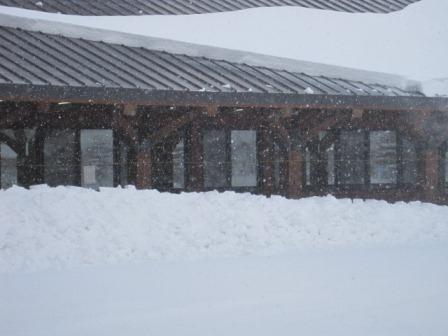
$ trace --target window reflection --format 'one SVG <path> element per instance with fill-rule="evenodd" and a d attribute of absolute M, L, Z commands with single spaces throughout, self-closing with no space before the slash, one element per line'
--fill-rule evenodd
<path fill-rule="evenodd" d="M 222 188 L 227 186 L 227 182 L 226 163 L 227 159 L 226 142 L 226 134 L 224 130 L 206 130 L 203 135 L 204 165 L 204 186 L 207 188 Z"/>
<path fill-rule="evenodd" d="M 64 129 L 62 130 L 51 130 L 46 133 L 44 144 L 44 179 L 47 184 L 51 186 L 64 185 L 75 185 L 77 181 L 77 163 L 75 159 L 76 155 L 76 133 L 74 130 Z"/>
<path fill-rule="evenodd" d="M 179 143 L 178 142 L 172 154 L 173 156 L 173 188 L 178 189 L 183 189 L 185 186 L 185 160 L 184 162 L 185 155 L 184 151 L 185 145 L 185 140 L 182 138 Z"/>
<path fill-rule="evenodd" d="M 81 166 L 82 186 L 91 188 L 106 187 L 113 187 L 113 134 L 112 130 L 97 129 L 85 130 L 85 129 L 81 131 L 81 137 L 80 141 L 81 145 Z"/>
<path fill-rule="evenodd" d="M 2 189 L 6 189 L 12 186 L 17 184 L 17 155 L 8 145 L 4 144 L 0 144 L 0 180 Z"/>
<path fill-rule="evenodd" d="M 402 169 L 403 173 L 402 180 L 404 184 L 412 184 L 416 183 L 418 175 L 417 156 L 415 146 L 408 138 L 402 138 Z"/>
<path fill-rule="evenodd" d="M 374 131 L 370 133 L 370 184 L 395 184 L 397 181 L 397 156 L 396 133 L 392 131 Z"/>
<path fill-rule="evenodd" d="M 255 187 L 257 184 L 257 168 L 256 145 L 256 132 L 252 130 L 235 130 L 231 132 L 231 150 L 232 172 L 232 177 L 231 179 L 233 187 Z"/>
<path fill-rule="evenodd" d="M 364 184 L 365 180 L 365 132 L 361 130 L 355 130 L 353 131 L 342 131 L 340 137 L 340 148 L 339 163 L 340 167 L 339 172 L 339 184 Z"/>

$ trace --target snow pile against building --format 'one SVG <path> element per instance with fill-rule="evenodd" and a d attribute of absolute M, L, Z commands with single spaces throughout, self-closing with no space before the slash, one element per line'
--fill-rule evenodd
<path fill-rule="evenodd" d="M 216 192 L 183 194 L 170 194 L 153 191 L 137 191 L 133 189 L 104 189 L 100 192 L 72 187 L 49 188 L 43 185 L 29 190 L 16 187 L 0 192 L 0 272 L 54 268 L 64 268 L 73 266 L 148 260 L 178 260 L 251 255 L 273 255 L 290 251 L 301 251 L 317 248 L 329 249 L 338 246 L 353 246 L 417 244 L 430 241 L 448 242 L 448 207 L 419 203 L 404 203 L 390 204 L 380 201 L 340 200 L 330 197 L 289 200 L 279 197 L 266 197 L 228 192 L 220 194 Z"/>

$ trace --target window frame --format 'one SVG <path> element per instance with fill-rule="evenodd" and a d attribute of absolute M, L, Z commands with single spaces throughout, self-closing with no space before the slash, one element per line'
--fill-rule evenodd
<path fill-rule="evenodd" d="M 203 162 L 202 160 L 204 187 L 203 187 L 204 191 L 213 191 L 215 190 L 221 192 L 225 191 L 246 192 L 257 193 L 260 189 L 261 179 L 260 181 L 261 172 L 259 147 L 260 149 L 260 133 L 258 129 L 241 127 L 236 128 L 232 127 L 220 127 L 212 126 L 203 128 L 201 136 L 202 146 L 202 154 Z M 255 142 L 255 150 L 257 166 L 256 169 L 256 186 L 232 186 L 232 138 L 231 139 L 232 131 L 251 131 L 255 132 L 256 141 Z M 226 152 L 225 153 L 226 160 L 225 169 L 225 186 L 221 187 L 205 187 L 205 166 L 204 161 L 205 157 L 204 138 L 205 133 L 209 131 L 224 131 L 225 144 L 224 147 Z"/>
<path fill-rule="evenodd" d="M 324 186 L 325 192 L 340 192 L 357 190 L 358 191 L 369 191 L 402 190 L 404 191 L 418 189 L 419 173 L 419 152 L 416 142 L 407 134 L 396 129 L 386 128 L 375 128 L 359 127 L 351 128 L 339 128 L 328 131 L 335 133 L 334 150 L 334 184 L 328 184 L 328 170 L 327 171 L 324 183 L 319 184 L 315 175 L 318 168 L 315 161 L 319 154 L 319 150 L 316 149 L 312 142 L 308 143 L 304 148 L 304 156 L 306 150 L 310 148 L 311 184 L 307 186 L 306 179 L 306 167 L 307 163 L 304 159 L 303 170 L 303 187 L 310 192 L 315 191 Z M 390 131 L 395 133 L 396 141 L 396 160 L 397 178 L 395 183 L 371 183 L 371 164 L 370 160 L 371 148 L 371 143 L 370 138 L 371 132 L 377 132 L 380 131 Z M 364 165 L 364 183 L 360 184 L 340 184 L 341 168 L 339 163 L 341 159 L 341 144 L 340 137 L 342 131 L 356 131 L 360 130 L 364 132 L 364 145 L 365 147 L 363 155 Z M 416 155 L 415 160 L 415 166 L 417 171 L 414 183 L 405 183 L 403 180 L 404 165 L 403 160 L 403 152 L 404 148 L 403 143 L 403 138 L 407 138 L 414 147 Z M 325 165 L 327 170 L 328 164 L 326 160 Z M 326 149 L 323 154 L 326 155 Z"/>

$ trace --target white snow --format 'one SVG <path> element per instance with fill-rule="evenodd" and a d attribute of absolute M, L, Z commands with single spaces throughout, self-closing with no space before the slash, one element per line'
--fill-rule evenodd
<path fill-rule="evenodd" d="M 448 331 L 448 321 L 445 317 L 448 310 L 448 207 L 417 202 L 390 204 L 380 201 L 340 200 L 330 197 L 291 200 L 225 192 L 170 194 L 153 191 L 138 191 L 133 188 L 92 190 L 70 187 L 37 186 L 30 190 L 14 187 L 0 193 L 0 335 L 16 336 L 81 335 L 148 335 L 193 336 L 224 335 L 243 336 L 252 335 L 375 336 L 379 335 L 412 336 L 422 335 L 445 336 Z"/>
<path fill-rule="evenodd" d="M 310 94 L 314 94 L 314 90 L 313 90 L 309 87 L 307 87 L 304 91 L 306 92 L 304 93 Z"/>
<path fill-rule="evenodd" d="M 7 336 L 46 336 L 51 335 L 80 336 L 164 335 L 175 336 L 270 336 L 274 335 L 291 336 L 303 335 L 322 336 L 446 336 L 448 332 L 448 266 L 448 249 L 446 244 L 421 247 L 411 246 L 376 249 L 354 248 L 267 257 L 244 257 L 236 259 L 218 259 L 203 261 L 106 266 L 64 271 L 49 271 L 30 274 L 18 274 L 0 275 L 0 334 Z"/>
<path fill-rule="evenodd" d="M 266 198 L 261 196 L 228 192 L 220 194 L 216 192 L 172 194 L 131 189 L 104 189 L 100 192 L 72 187 L 51 188 L 39 185 L 30 191 L 16 187 L 0 192 L 0 272 L 29 271 L 51 268 L 65 268 L 80 265 L 97 265 L 120 262 L 134 262 L 144 260 L 184 260 L 251 255 L 273 255 L 293 250 L 308 250 L 312 248 L 332 248 L 342 246 L 392 245 L 436 241 L 448 242 L 448 207 L 417 203 L 408 204 L 400 203 L 392 205 L 382 201 L 338 200 L 332 197 L 289 200 L 279 197 Z"/>
<path fill-rule="evenodd" d="M 92 27 L 116 30 L 207 45 L 241 50 L 307 61 L 331 64 L 374 71 L 398 74 L 419 80 L 448 77 L 448 63 L 445 58 L 448 53 L 448 27 L 446 16 L 448 9 L 448 2 L 444 0 L 422 0 L 399 12 L 388 14 L 353 14 L 294 7 L 250 9 L 236 12 L 200 15 L 172 16 L 98 17 L 82 17 L 43 13 L 4 7 L 0 7 L 0 12 L 23 16 L 73 23 Z"/>
<path fill-rule="evenodd" d="M 435 79 L 423 82 L 423 91 L 426 95 L 431 96 L 435 96 L 448 97 L 448 78 L 441 78 L 439 79 Z"/>

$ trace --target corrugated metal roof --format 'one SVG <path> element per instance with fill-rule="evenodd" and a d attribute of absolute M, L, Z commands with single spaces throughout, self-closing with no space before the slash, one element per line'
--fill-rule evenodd
<path fill-rule="evenodd" d="M 197 57 L 102 42 L 22 30 L 17 28 L 0 27 L 0 84 L 24 84 L 40 86 L 65 87 L 97 87 L 130 89 L 187 91 L 194 92 L 245 92 L 340 95 L 371 96 L 421 96 L 421 94 L 408 92 L 396 87 L 361 82 L 339 78 L 332 78 L 324 76 L 312 76 L 307 74 L 275 69 L 201 57 Z"/>
<path fill-rule="evenodd" d="M 0 0 L 0 5 L 29 9 L 48 12 L 79 15 L 91 15 L 95 16 L 108 15 L 170 15 L 193 14 L 221 12 L 238 10 L 259 7 L 294 6 L 349 12 L 360 12 L 387 13 L 400 10 L 407 6 L 421 0 L 106 0 L 99 1 L 85 0 Z"/>

